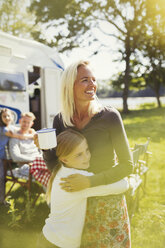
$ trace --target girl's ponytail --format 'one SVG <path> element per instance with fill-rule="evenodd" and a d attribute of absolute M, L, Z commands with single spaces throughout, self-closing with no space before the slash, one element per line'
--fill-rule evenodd
<path fill-rule="evenodd" d="M 46 194 L 46 199 L 48 206 L 50 204 L 51 192 L 53 182 L 56 175 L 59 169 L 61 168 L 61 164 L 59 162 L 53 170 L 51 174 L 50 178 L 48 182 Z"/>

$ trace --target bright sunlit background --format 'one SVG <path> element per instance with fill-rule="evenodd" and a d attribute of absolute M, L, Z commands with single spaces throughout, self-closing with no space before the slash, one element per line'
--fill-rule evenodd
<path fill-rule="evenodd" d="M 64 63 L 65 67 L 71 63 L 76 60 L 82 59 L 86 59 L 89 60 L 92 66 L 95 71 L 96 78 L 99 79 L 109 79 L 115 74 L 124 69 L 124 65 L 125 67 L 124 63 L 119 62 L 120 58 L 120 56 L 118 52 L 117 51 L 120 46 L 119 41 L 116 41 L 115 37 L 108 36 L 107 33 L 110 31 L 114 33 L 116 31 L 114 27 L 107 22 L 103 21 L 100 21 L 99 26 L 103 31 L 102 33 L 98 28 L 93 28 L 91 31 L 98 41 L 96 41 L 88 47 L 78 48 L 73 49 L 73 50 L 62 53 L 60 55 Z M 48 40 L 49 40 L 53 39 L 54 33 L 54 28 L 51 27 L 44 30 L 44 33 Z M 119 60 L 117 62 L 113 61 L 115 60 Z M 99 46 L 101 42 L 102 46 Z"/>

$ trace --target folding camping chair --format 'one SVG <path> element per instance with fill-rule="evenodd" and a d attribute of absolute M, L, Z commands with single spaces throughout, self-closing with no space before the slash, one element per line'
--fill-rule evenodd
<path fill-rule="evenodd" d="M 133 188 L 129 189 L 127 193 L 126 193 L 128 209 L 129 214 L 130 218 L 130 220 L 133 216 L 136 210 L 138 210 L 139 206 L 140 194 L 140 187 L 142 183 L 142 180 L 140 176 L 135 169 L 134 173 L 135 179 L 136 177 L 136 182 L 133 186 Z M 132 152 L 133 158 L 134 168 L 136 168 L 138 163 L 139 157 L 139 150 L 137 149 Z"/>
<path fill-rule="evenodd" d="M 10 159 L 5 159 L 3 160 L 5 175 L 5 185 L 9 180 L 11 183 L 11 184 L 5 194 L 5 198 L 6 197 L 9 195 L 13 188 L 16 183 L 17 183 L 24 187 L 28 190 L 28 195 L 30 200 L 31 194 L 32 176 L 30 172 L 30 169 L 31 163 L 27 162 L 22 163 L 18 162 L 18 163 L 12 163 L 14 162 Z M 23 174 L 19 173 L 20 167 L 22 165 L 23 165 L 26 164 L 29 172 L 25 174 Z M 16 169 L 14 171 L 18 173 L 14 173 L 13 166 L 13 164 L 15 164 L 19 167 Z M 6 186 L 5 189 L 7 188 Z"/>
<path fill-rule="evenodd" d="M 147 179 L 147 173 L 149 169 L 149 158 L 152 153 L 148 151 L 148 147 L 150 140 L 150 138 L 148 138 L 146 143 L 142 144 L 135 144 L 133 151 L 133 152 L 137 151 L 138 155 L 135 156 L 138 156 L 138 160 L 136 164 L 135 165 L 135 173 L 137 173 L 142 177 L 144 177 L 143 183 L 142 185 L 144 194 L 145 192 L 146 185 Z"/>
<path fill-rule="evenodd" d="M 15 184 L 18 184 L 27 189 L 28 193 L 28 197 L 31 201 L 32 185 L 33 184 L 38 184 L 37 191 L 35 198 L 33 200 L 32 205 L 34 206 L 37 200 L 42 193 L 45 193 L 42 187 L 40 186 L 32 175 L 31 172 L 31 168 L 32 162 L 13 162 L 10 158 L 9 152 L 8 151 L 8 147 L 6 147 L 6 157 L 8 158 L 3 160 L 3 161 L 5 177 L 5 190 L 6 190 L 5 194 L 5 198 L 9 195 L 13 188 Z M 7 187 L 6 188 L 6 184 L 8 181 L 12 183 Z M 16 167 L 16 168 L 13 167 L 17 166 Z"/>

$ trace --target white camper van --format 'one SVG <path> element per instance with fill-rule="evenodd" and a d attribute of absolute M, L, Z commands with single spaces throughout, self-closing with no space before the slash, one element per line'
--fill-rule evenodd
<path fill-rule="evenodd" d="M 54 116 L 59 111 L 60 95 L 60 80 L 61 74 L 64 69 L 64 65 L 58 54 L 54 49 L 35 41 L 18 38 L 0 31 L 0 108 L 7 107 L 13 111 L 16 123 L 18 123 L 21 112 L 30 111 L 34 113 L 37 119 L 36 119 L 34 127 L 37 130 L 41 128 L 52 127 L 52 124 Z"/>

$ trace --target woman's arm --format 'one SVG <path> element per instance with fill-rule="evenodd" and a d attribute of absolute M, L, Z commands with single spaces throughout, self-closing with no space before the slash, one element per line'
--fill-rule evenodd
<path fill-rule="evenodd" d="M 118 111 L 114 109 L 113 111 L 109 113 L 109 137 L 112 143 L 114 151 L 115 151 L 117 158 L 117 164 L 113 167 L 107 170 L 105 170 L 97 174 L 96 174 L 90 178 L 90 183 L 91 187 L 97 186 L 99 185 L 112 183 L 116 182 L 121 179 L 128 176 L 132 173 L 133 173 L 133 162 L 132 155 L 130 150 L 128 141 L 127 137 L 121 117 Z M 104 158 L 103 161 L 104 163 Z"/>
<path fill-rule="evenodd" d="M 133 169 L 133 162 L 131 152 L 129 147 L 128 140 L 126 134 L 121 117 L 118 111 L 114 110 L 109 113 L 110 112 L 107 112 L 106 121 L 108 122 L 109 138 L 111 142 L 116 153 L 118 159 L 118 163 L 116 166 L 106 170 L 101 171 L 101 172 L 94 175 L 95 176 L 88 177 L 81 175 L 74 175 L 67 178 L 63 178 L 63 184 L 61 184 L 62 188 L 67 191 L 69 191 L 66 185 L 70 185 L 73 189 L 73 191 L 80 190 L 84 189 L 88 187 L 94 187 L 100 185 L 110 184 L 118 181 L 125 177 L 129 176 L 132 173 Z M 102 163 L 104 163 L 104 158 L 101 158 Z"/>

